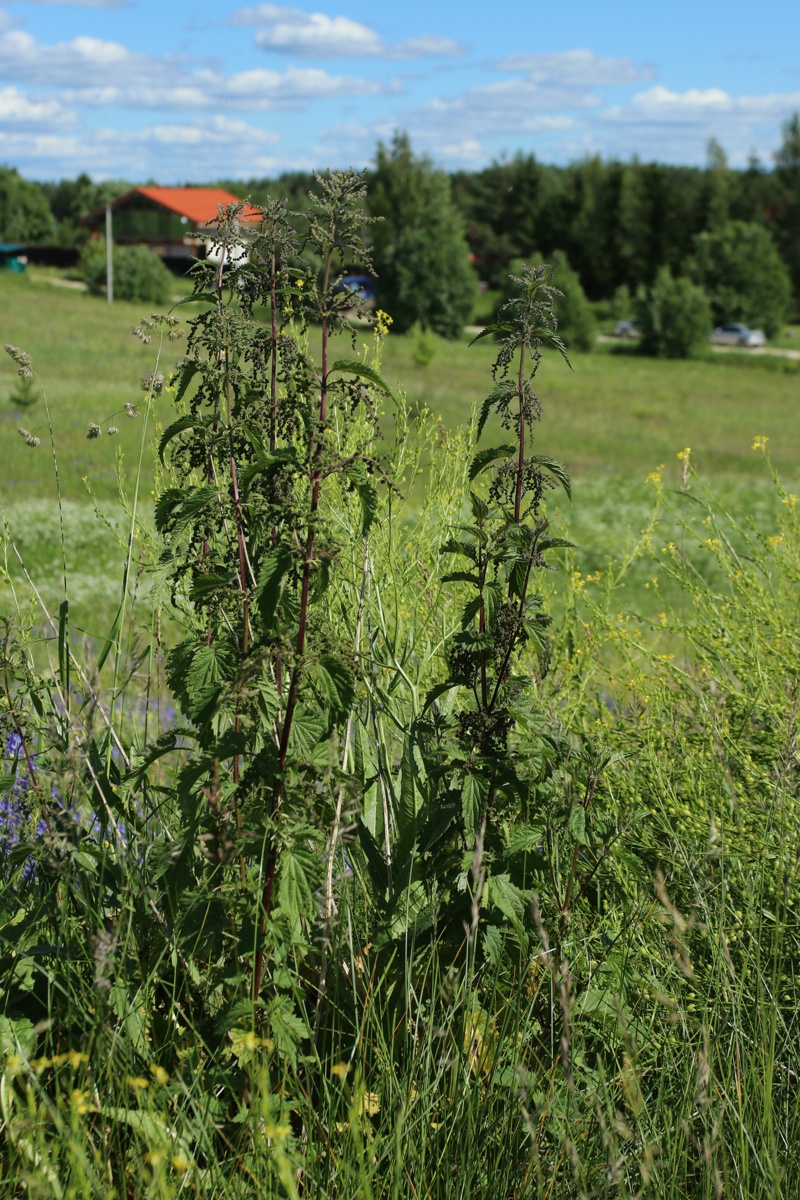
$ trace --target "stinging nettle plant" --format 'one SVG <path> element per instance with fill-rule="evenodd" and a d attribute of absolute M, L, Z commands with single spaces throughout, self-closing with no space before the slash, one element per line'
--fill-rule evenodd
<path fill-rule="evenodd" d="M 260 1004 L 285 944 L 297 954 L 299 921 L 315 916 L 313 898 L 325 869 L 323 854 L 340 770 L 332 753 L 336 733 L 349 717 L 355 693 L 354 646 L 344 642 L 329 618 L 326 596 L 341 544 L 332 515 L 338 506 L 358 504 L 365 538 L 377 509 L 376 392 L 390 393 L 377 371 L 361 358 L 332 358 L 331 338 L 344 329 L 356 335 L 344 316 L 360 303 L 339 283 L 347 262 L 370 262 L 362 237 L 364 183 L 354 171 L 322 176 L 302 235 L 284 200 L 267 202 L 255 231 L 242 238 L 242 205 L 229 207 L 218 224 L 217 261 L 198 264 L 191 301 L 207 307 L 189 322 L 187 353 L 172 377 L 180 416 L 163 433 L 158 453 L 175 480 L 156 500 L 155 523 L 165 542 L 160 573 L 190 629 L 169 658 L 168 680 L 190 725 L 161 739 L 151 757 L 189 738 L 196 747 L 177 784 L 187 823 L 185 852 L 174 868 L 175 908 L 186 907 L 181 890 L 191 881 L 192 846 L 205 846 L 208 860 L 205 903 L 220 906 L 250 971 L 250 995 Z M 218 905 L 228 864 L 234 864 L 238 887 Z M 313 337 L 320 338 L 317 359 L 306 348 Z"/>

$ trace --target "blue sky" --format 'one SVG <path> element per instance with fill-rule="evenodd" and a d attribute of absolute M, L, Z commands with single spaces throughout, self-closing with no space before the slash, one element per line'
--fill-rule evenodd
<path fill-rule="evenodd" d="M 95 178 L 116 177 L 165 183 L 273 175 L 285 169 L 369 164 L 378 138 L 386 140 L 397 127 L 409 131 L 414 146 L 449 168 L 477 168 L 504 154 L 533 151 L 542 161 L 564 163 L 588 154 L 679 163 L 703 163 L 709 138 L 717 137 L 733 165 L 743 166 L 754 150 L 767 165 L 779 143 L 781 122 L 800 108 L 800 12 L 796 0 L 771 0 L 766 4 L 689 0 L 654 5 L 647 0 L 549 0 L 463 0 L 457 5 L 411 0 L 389 5 L 359 0 L 297 0 L 297 6 L 221 0 L 206 5 L 173 0 L 0 0 L 0 162 L 16 166 L 28 177 L 46 179 L 88 172 Z"/>

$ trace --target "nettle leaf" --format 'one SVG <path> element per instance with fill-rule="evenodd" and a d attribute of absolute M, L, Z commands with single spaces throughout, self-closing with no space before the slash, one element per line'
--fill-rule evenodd
<path fill-rule="evenodd" d="M 482 601 L 480 595 L 469 600 L 463 609 L 461 620 L 461 626 L 462 630 L 466 630 L 470 627 L 480 611 Z"/>
<path fill-rule="evenodd" d="M 259 572 L 256 593 L 256 601 L 262 620 L 267 628 L 271 628 L 288 577 L 293 564 L 293 555 L 289 549 L 279 545 L 264 558 Z"/>
<path fill-rule="evenodd" d="M 459 687 L 469 687 L 469 682 L 466 678 L 456 677 L 447 681 L 436 685 L 427 693 L 422 711 L 423 715 L 433 703 L 441 696 Z"/>
<path fill-rule="evenodd" d="M 355 681 L 351 672 L 339 659 L 325 655 L 317 662 L 314 672 L 314 676 L 324 696 L 334 721 L 340 721 L 348 715 L 352 707 L 355 695 Z"/>
<path fill-rule="evenodd" d="M 218 694 L 222 683 L 234 679 L 237 657 L 233 646 L 223 638 L 206 645 L 205 639 L 192 638 L 178 644 L 170 653 L 167 666 L 167 678 L 169 686 L 181 702 L 183 708 L 192 719 L 198 719 L 208 705 Z"/>
<path fill-rule="evenodd" d="M 566 468 L 556 460 L 544 455 L 535 455 L 526 460 L 529 462 L 543 467 L 551 473 L 562 485 L 568 497 L 571 501 L 571 478 Z"/>
<path fill-rule="evenodd" d="M 543 826 L 522 825 L 512 829 L 505 848 L 507 855 L 512 856 L 527 852 L 542 852 L 546 839 L 545 831 Z"/>
<path fill-rule="evenodd" d="M 217 510 L 227 497 L 223 495 L 215 484 L 206 484 L 189 493 L 178 507 L 171 509 L 169 522 L 172 526 L 175 533 L 180 533 L 211 508 Z"/>
<path fill-rule="evenodd" d="M 495 334 L 504 333 L 514 333 L 514 327 L 509 324 L 496 322 L 488 325 L 471 340 L 470 345 L 474 344 L 485 337 Z"/>
<path fill-rule="evenodd" d="M 500 446 L 480 451 L 473 457 L 469 472 L 469 480 L 473 481 L 480 473 L 498 459 L 511 457 L 516 448 L 510 444 L 504 444 Z"/>
<path fill-rule="evenodd" d="M 478 831 L 488 795 L 489 789 L 489 783 L 483 776 L 472 774 L 465 776 L 462 787 L 462 814 L 466 833 L 468 837 L 474 836 Z"/>
<path fill-rule="evenodd" d="M 277 894 L 280 907 L 284 915 L 295 925 L 307 913 L 312 903 L 316 865 L 311 851 L 301 847 L 283 848 L 281 855 Z"/>
<path fill-rule="evenodd" d="M 362 515 L 361 535 L 366 536 L 377 515 L 378 507 L 378 493 L 367 472 L 365 463 L 359 460 L 349 466 L 347 473 L 351 487 L 358 495 L 361 507 Z"/>
<path fill-rule="evenodd" d="M 169 488 L 162 492 L 156 501 L 154 511 L 154 519 L 157 530 L 163 533 L 170 521 L 172 513 L 185 498 L 186 494 L 185 489 L 175 488 Z"/>
<path fill-rule="evenodd" d="M 578 843 L 584 845 L 590 845 L 590 840 L 587 835 L 586 826 L 586 811 L 580 803 L 572 806 L 569 816 L 569 831 Z"/>
<path fill-rule="evenodd" d="M 484 401 L 482 407 L 477 426 L 476 440 L 480 440 L 481 435 L 490 414 L 501 401 L 514 395 L 517 389 L 515 382 L 509 379 L 501 382 L 494 387 Z"/>
<path fill-rule="evenodd" d="M 558 334 L 545 327 L 538 327 L 534 332 L 534 337 L 540 341 L 547 343 L 554 347 L 561 355 L 568 366 L 572 369 L 571 363 L 569 359 L 567 349 L 563 341 Z"/>
<path fill-rule="evenodd" d="M 377 371 L 359 360 L 342 359 L 334 362 L 329 368 L 328 377 L 335 372 L 343 372 L 357 376 L 370 382 L 382 392 L 391 398 L 395 398 L 390 387 Z"/>
<path fill-rule="evenodd" d="M 208 417 L 202 418 L 189 414 L 181 417 L 170 425 L 164 432 L 159 442 L 158 451 L 159 459 L 163 464 L 166 449 L 170 442 L 181 433 L 189 429 L 197 429 L 207 427 L 213 419 Z"/>
<path fill-rule="evenodd" d="M 521 939 L 525 937 L 524 924 L 527 897 L 524 892 L 510 881 L 510 877 L 506 874 L 491 876 L 490 887 L 490 895 L 493 906 L 497 908 L 509 922 L 514 930 Z"/>
<path fill-rule="evenodd" d="M 297 452 L 296 448 L 291 446 L 277 448 L 273 451 L 258 451 L 256 459 L 239 473 L 239 481 L 242 494 L 246 495 L 256 478 L 262 475 L 270 475 L 283 466 L 291 465 L 298 466 Z"/>
<path fill-rule="evenodd" d="M 174 398 L 174 403 L 178 403 L 183 399 L 190 384 L 195 375 L 199 372 L 201 368 L 199 363 L 193 360 L 185 361 L 180 372 L 177 389 Z"/>
<path fill-rule="evenodd" d="M 477 574 L 463 571 L 456 571 L 445 574 L 441 578 L 441 583 L 454 582 L 464 582 L 472 584 L 477 587 L 481 583 Z"/>
<path fill-rule="evenodd" d="M 477 546 L 473 543 L 466 542 L 451 538 L 442 545 L 440 553 L 445 554 L 461 554 L 473 561 L 477 561 Z"/>
<path fill-rule="evenodd" d="M 196 604 L 201 604 L 220 592 L 229 590 L 233 586 L 237 586 L 237 577 L 235 572 L 230 571 L 222 574 L 208 573 L 195 577 L 190 590 L 190 600 Z"/>
<path fill-rule="evenodd" d="M 408 844 L 413 838 L 416 826 L 417 812 L 415 778 L 417 771 L 413 753 L 413 738 L 411 734 L 407 733 L 404 740 L 403 753 L 401 763 L 400 793 L 397 813 L 398 833 L 400 844 Z"/>

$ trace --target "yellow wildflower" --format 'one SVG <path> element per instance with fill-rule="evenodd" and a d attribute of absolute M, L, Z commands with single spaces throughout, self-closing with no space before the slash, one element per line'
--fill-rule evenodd
<path fill-rule="evenodd" d="M 764 452 L 766 448 L 769 439 L 765 436 L 760 435 L 755 437 L 752 446 L 752 450 Z"/>

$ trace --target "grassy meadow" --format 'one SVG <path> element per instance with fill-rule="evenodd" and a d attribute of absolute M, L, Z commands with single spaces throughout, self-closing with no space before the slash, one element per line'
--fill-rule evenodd
<path fill-rule="evenodd" d="M 573 354 L 571 371 L 555 356 L 547 355 L 537 380 L 544 413 L 540 450 L 565 463 L 574 480 L 572 507 L 554 493 L 550 513 L 560 532 L 575 541 L 574 566 L 587 575 L 601 569 L 608 555 L 625 555 L 649 520 L 654 495 L 646 476 L 661 469 L 666 487 L 679 488 L 682 467 L 676 454 L 691 446 L 693 465 L 732 513 L 772 520 L 775 494 L 752 444 L 756 436 L 768 437 L 773 465 L 790 487 L 800 479 L 800 440 L 796 418 L 800 379 L 795 363 L 717 354 L 698 362 L 652 361 L 625 349 L 600 345 L 593 354 Z M 143 346 L 129 331 L 146 313 L 146 306 L 107 302 L 70 287 L 55 272 L 31 270 L 24 277 L 0 272 L 1 338 L 30 352 L 47 394 L 56 436 L 67 539 L 67 559 L 77 629 L 100 637 L 117 608 L 118 574 L 107 569 L 124 560 L 126 532 L 119 500 L 119 484 L 129 488 L 140 450 L 140 423 L 125 418 L 124 403 L 138 401 L 140 377 L 156 369 L 157 345 Z M 25 411 L 8 400 L 16 384 L 14 364 L 5 355 L 0 362 L 0 499 L 21 553 L 48 598 L 60 594 L 61 554 L 53 470 L 42 401 Z M 434 360 L 423 368 L 414 361 L 414 338 L 389 335 L 383 350 L 383 369 L 388 382 L 405 390 L 412 412 L 429 409 L 450 432 L 467 424 L 486 394 L 493 353 L 489 344 L 437 340 Z M 635 566 L 628 585 L 629 601 L 649 612 L 657 605 Z M 143 460 L 141 495 L 147 513 L 154 488 L 154 455 L 148 451 Z M 424 457 L 415 478 L 404 480 L 414 505 L 421 499 L 428 462 Z M 166 375 L 181 353 L 181 343 L 164 343 L 157 365 Z M 88 424 L 110 421 L 119 429 L 116 436 L 87 441 Z M 156 400 L 154 432 L 171 421 L 168 395 Z M 23 424 L 43 439 L 36 451 L 26 448 L 16 431 Z M 88 492 L 110 523 L 97 522 Z M 363 348 L 367 331 L 358 329 L 356 347 Z M 186 285 L 176 280 L 176 298 Z M 190 315 L 192 305 L 175 311 Z M 351 353 L 343 338 L 340 351 Z M 391 410 L 383 420 L 391 428 Z"/>
<path fill-rule="evenodd" d="M 414 337 L 387 336 L 380 372 L 407 397 L 410 423 L 386 413 L 383 446 L 400 491 L 379 488 L 368 538 L 359 499 L 334 479 L 322 518 L 339 539 L 335 571 L 316 599 L 319 644 L 355 662 L 348 722 L 298 726 L 296 780 L 272 808 L 239 767 L 239 727 L 255 738 L 275 718 L 274 658 L 224 693 L 202 596 L 181 579 L 183 544 L 174 533 L 173 592 L 160 592 L 164 615 L 177 595 L 193 673 L 180 701 L 170 633 L 134 595 L 149 588 L 154 556 L 170 539 L 152 532 L 152 499 L 164 486 L 150 442 L 174 417 L 167 394 L 156 397 L 143 460 L 131 595 L 115 654 L 99 656 L 118 605 L 143 422 L 125 417 L 144 374 L 169 371 L 183 344 L 142 345 L 129 330 L 146 312 L 85 295 L 34 269 L 21 278 L 0 272 L 1 339 L 29 351 L 48 395 L 61 479 L 72 641 L 49 631 L 50 664 L 39 677 L 41 622 L 8 542 L 0 608 L 6 626 L 0 798 L 0 997 L 0 1200 L 179 1200 L 785 1200 L 800 1188 L 800 803 L 798 781 L 800 686 L 800 435 L 796 418 L 800 373 L 792 366 L 719 354 L 697 362 L 657 362 L 603 345 L 567 366 L 547 355 L 536 380 L 544 411 L 539 450 L 569 467 L 574 503 L 548 492 L 553 532 L 573 539 L 560 572 L 539 572 L 552 641 L 540 657 L 524 643 L 508 752 L 519 775 L 488 839 L 458 835 L 478 776 L 449 683 L 441 685 L 445 651 L 462 635 L 469 580 L 446 541 L 465 518 L 471 450 L 464 430 L 491 385 L 492 347 L 438 341 L 432 362 L 416 365 Z M 15 366 L 0 358 L 0 502 L 13 542 L 52 612 L 61 600 L 61 536 L 44 402 L 14 407 Z M 285 838 L 275 909 L 269 907 L 273 829 Z M 346 456 L 369 423 L 347 412 L 337 450 Z M 270 959 L 254 999 L 259 918 Z M 451 924 L 423 894 L 418 856 Z M 113 419 L 119 433 L 87 440 L 88 425 Z M 295 803 L 296 842 L 278 819 Z M 452 790 L 435 791 L 444 754 Z M 42 440 L 30 449 L 16 431 L 21 423 Z M 266 573 L 275 543 L 261 541 Z"/>

